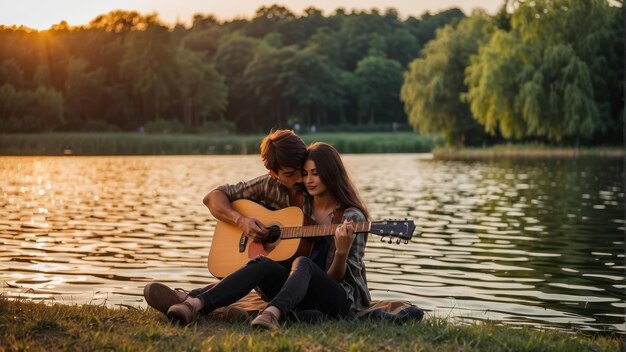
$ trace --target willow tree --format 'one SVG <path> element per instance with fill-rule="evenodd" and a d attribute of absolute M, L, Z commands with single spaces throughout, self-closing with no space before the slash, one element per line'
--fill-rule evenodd
<path fill-rule="evenodd" d="M 615 47 L 616 34 L 614 21 L 619 20 L 618 11 L 604 0 L 538 0 L 513 2 L 515 9 L 511 17 L 511 31 L 498 30 L 476 56 L 467 70 L 466 84 L 470 87 L 466 98 L 476 119 L 491 133 L 498 131 L 504 136 L 518 138 L 529 136 L 538 136 L 549 140 L 560 141 L 565 137 L 587 137 L 604 129 L 609 118 L 610 95 L 601 93 L 607 91 L 606 85 L 613 85 L 609 90 L 619 90 L 618 83 L 612 77 L 616 75 L 614 62 L 617 54 L 606 49 Z"/>
<path fill-rule="evenodd" d="M 475 12 L 472 16 L 461 21 L 456 25 L 447 25 L 437 33 L 436 38 L 429 42 L 422 51 L 422 56 L 411 63 L 401 90 L 401 98 L 408 116 L 409 122 L 415 130 L 424 133 L 439 133 L 443 134 L 447 144 L 459 146 L 463 144 L 468 134 L 481 134 L 477 124 L 472 117 L 468 105 L 460 99 L 467 89 L 464 83 L 464 71 L 470 61 L 470 56 L 478 52 L 479 45 L 488 39 L 488 34 L 493 28 L 487 15 L 482 12 Z"/>
<path fill-rule="evenodd" d="M 488 45 L 481 48 L 477 57 L 472 58 L 471 63 L 467 68 L 465 81 L 468 87 L 468 93 L 464 95 L 464 100 L 468 102 L 471 110 L 472 116 L 484 127 L 485 131 L 491 134 L 498 132 L 505 138 L 523 138 L 527 133 L 527 124 L 515 110 L 515 97 L 520 88 L 516 77 L 521 69 L 532 73 L 532 68 L 524 66 L 523 55 L 519 52 L 529 48 L 516 47 L 512 38 L 505 31 L 497 30 L 491 38 Z"/>

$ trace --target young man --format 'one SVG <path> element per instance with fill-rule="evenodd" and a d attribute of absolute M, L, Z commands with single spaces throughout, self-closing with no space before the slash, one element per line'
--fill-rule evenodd
<path fill-rule="evenodd" d="M 256 219 L 244 216 L 232 208 L 230 202 L 239 199 L 247 199 L 261 203 L 272 209 L 281 209 L 290 206 L 302 207 L 304 203 L 301 168 L 306 158 L 306 146 L 300 137 L 290 130 L 277 130 L 267 135 L 261 142 L 261 158 L 269 173 L 250 180 L 232 185 L 227 184 L 218 187 L 210 192 L 204 197 L 203 202 L 208 208 L 214 217 L 222 221 L 234 224 L 241 228 L 244 234 L 253 240 L 261 240 L 268 232 L 261 222 Z M 144 297 L 150 306 L 167 315 L 170 307 L 183 303 L 189 296 L 193 298 L 207 291 L 207 287 L 194 290 L 188 294 L 174 290 L 161 283 L 154 282 L 146 285 L 144 289 Z"/>
<path fill-rule="evenodd" d="M 246 217 L 234 210 L 229 204 L 233 201 L 239 199 L 247 199 L 261 203 L 272 209 L 281 209 L 290 206 L 302 207 L 304 201 L 301 168 L 306 156 L 306 146 L 300 137 L 290 130 L 277 130 L 264 138 L 261 144 L 261 155 L 263 162 L 269 173 L 246 182 L 241 182 L 234 185 L 225 185 L 218 187 L 206 195 L 203 202 L 217 219 L 234 224 L 241 228 L 246 235 L 252 239 L 261 239 L 266 233 L 265 228 L 258 220 Z"/>

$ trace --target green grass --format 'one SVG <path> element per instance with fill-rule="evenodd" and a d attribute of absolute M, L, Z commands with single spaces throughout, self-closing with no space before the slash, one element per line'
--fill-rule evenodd
<path fill-rule="evenodd" d="M 74 155 L 146 155 L 213 154 L 258 154 L 263 135 L 171 135 L 128 133 L 46 133 L 42 134 L 0 134 L 0 155 L 63 155 L 66 150 Z M 381 132 L 379 133 L 323 133 L 307 134 L 302 136 L 307 144 L 316 141 L 324 141 L 332 144 L 342 153 L 406 153 L 429 152 L 436 146 L 441 144 L 441 140 L 434 137 L 421 136 L 411 132 Z"/>
<path fill-rule="evenodd" d="M 436 159 L 447 160 L 483 159 L 509 157 L 532 158 L 569 158 L 593 156 L 594 157 L 623 157 L 625 153 L 625 147 L 613 147 L 609 146 L 603 147 L 590 147 L 574 148 L 539 145 L 509 144 L 480 148 L 462 148 L 458 149 L 452 148 L 435 148 L 432 153 Z"/>
<path fill-rule="evenodd" d="M 361 321 L 326 321 L 312 325 L 297 323 L 288 324 L 276 332 L 259 331 L 251 328 L 248 322 L 230 323 L 213 318 L 205 317 L 185 328 L 170 324 L 163 315 L 151 309 L 123 308 L 109 309 L 94 305 L 74 306 L 56 304 L 50 305 L 21 300 L 15 301 L 0 298 L 0 351 L 41 351 L 60 350 L 93 351 L 97 350 L 130 351 L 356 351 L 615 351 L 623 349 L 623 340 L 616 336 L 595 336 L 551 330 L 535 330 L 528 328 L 516 328 L 488 323 L 465 325 L 456 325 L 439 318 L 428 318 L 421 322 L 398 325 L 387 322 Z"/>

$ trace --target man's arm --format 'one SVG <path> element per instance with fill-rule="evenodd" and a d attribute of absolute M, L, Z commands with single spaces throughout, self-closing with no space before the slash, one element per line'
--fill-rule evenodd
<path fill-rule="evenodd" d="M 261 222 L 256 219 L 247 217 L 241 214 L 232 208 L 231 204 L 226 194 L 218 189 L 214 189 L 204 197 L 203 202 L 207 207 L 213 216 L 219 220 L 236 225 L 241 228 L 245 235 L 254 240 L 259 240 L 265 237 L 267 233 L 265 226 Z"/>

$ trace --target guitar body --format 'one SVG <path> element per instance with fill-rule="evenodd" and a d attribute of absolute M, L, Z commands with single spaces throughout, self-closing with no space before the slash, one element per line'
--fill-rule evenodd
<path fill-rule="evenodd" d="M 313 244 L 309 238 L 279 239 L 270 243 L 262 243 L 253 241 L 245 236 L 240 228 L 234 225 L 218 220 L 211 245 L 208 260 L 208 268 L 211 274 L 218 278 L 222 278 L 230 274 L 246 264 L 249 260 L 261 255 L 277 261 L 288 261 L 302 255 L 309 255 Z M 269 210 L 254 202 L 242 199 L 231 202 L 232 208 L 245 216 L 258 219 L 267 227 L 274 225 L 281 227 L 292 226 L 303 226 L 305 217 L 301 210 L 296 207 L 290 207 L 275 211 Z"/>

